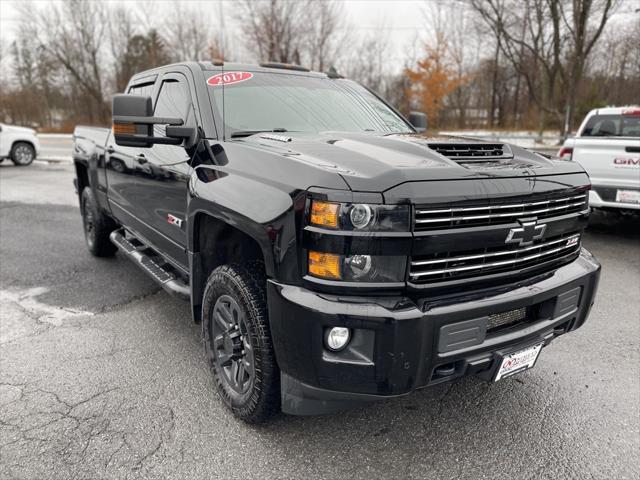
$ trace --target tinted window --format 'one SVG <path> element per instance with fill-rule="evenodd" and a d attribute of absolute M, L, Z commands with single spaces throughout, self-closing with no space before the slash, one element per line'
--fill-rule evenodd
<path fill-rule="evenodd" d="M 161 117 L 185 118 L 188 110 L 188 106 L 190 102 L 188 88 L 185 82 L 173 80 L 163 82 L 156 104 L 154 115 Z"/>
<path fill-rule="evenodd" d="M 593 115 L 587 122 L 581 134 L 584 137 L 600 137 L 613 136 L 636 137 L 640 137 L 640 116 L 612 115 Z"/>
<path fill-rule="evenodd" d="M 133 86 L 130 88 L 128 93 L 131 94 L 145 96 L 152 96 L 154 85 L 154 83 L 149 83 L 145 84 L 142 84 Z"/>
<path fill-rule="evenodd" d="M 407 133 L 412 131 L 405 121 L 401 118 L 382 101 L 358 84 L 351 81 L 291 74 L 254 73 L 251 77 L 241 82 L 225 85 L 223 98 L 223 87 L 217 84 L 208 86 L 215 107 L 221 116 L 224 109 L 224 118 L 227 135 L 240 131 L 267 131 L 275 129 L 284 129 L 288 131 L 309 132 L 336 131 L 359 132 Z"/>

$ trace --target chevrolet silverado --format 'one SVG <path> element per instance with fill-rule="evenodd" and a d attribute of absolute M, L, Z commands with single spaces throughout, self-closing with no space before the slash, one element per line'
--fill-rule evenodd
<path fill-rule="evenodd" d="M 408 120 L 370 90 L 333 72 L 326 74 L 284 64 L 243 65 L 224 62 L 194 62 L 166 66 L 134 75 L 123 94 L 114 96 L 112 129 L 77 127 L 74 136 L 75 181 L 88 251 L 97 256 L 125 255 L 169 292 L 190 302 L 193 320 L 201 325 L 204 346 L 218 395 L 236 416 L 248 422 L 261 422 L 277 411 L 301 415 L 327 413 L 473 375 L 494 383 L 531 368 L 550 341 L 583 325 L 593 303 L 601 266 L 582 245 L 582 234 L 588 220 L 589 178 L 578 163 L 550 159 L 510 144 L 426 135 L 425 115 L 413 112 Z"/>

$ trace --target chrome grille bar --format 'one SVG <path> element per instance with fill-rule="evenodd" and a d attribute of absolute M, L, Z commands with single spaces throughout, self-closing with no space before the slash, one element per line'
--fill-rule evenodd
<path fill-rule="evenodd" d="M 423 224 L 479 220 L 486 219 L 496 219 L 512 217 L 520 217 L 528 215 L 536 215 L 559 211 L 579 207 L 586 206 L 586 194 L 583 194 L 565 198 L 545 201 L 514 204 L 506 204 L 493 206 L 471 207 L 464 207 L 443 209 L 423 210 L 420 209 L 416 210 L 416 217 L 415 221 L 417 225 Z M 444 216 L 433 218 L 418 218 L 423 215 L 430 215 L 432 214 L 449 214 L 448 216 Z M 520 209 L 515 212 L 500 213 L 496 211 L 505 209 Z M 466 212 L 471 213 L 471 215 L 455 215 Z M 562 202 L 569 202 L 563 205 L 552 205 Z M 477 213 L 488 212 L 485 214 L 473 215 L 473 212 Z M 547 208 L 541 208 L 531 209 L 543 205 Z"/>
<path fill-rule="evenodd" d="M 524 208 L 524 207 L 541 205 L 551 203 L 557 203 L 565 201 L 570 201 L 579 199 L 584 200 L 586 196 L 584 194 L 566 198 L 544 201 L 523 203 L 519 204 L 510 204 L 476 207 L 462 207 L 446 209 L 426 210 L 418 210 L 417 213 L 421 214 L 455 212 L 464 211 L 497 209 L 516 208 Z"/>
<path fill-rule="evenodd" d="M 564 238 L 552 241 L 539 243 L 533 246 L 514 250 L 509 250 L 465 257 L 453 257 L 435 261 L 411 261 L 412 271 L 410 273 L 411 278 L 416 279 L 423 277 L 475 270 L 490 269 L 510 265 L 515 266 L 519 263 L 534 260 L 543 257 L 566 251 L 567 254 L 572 253 L 580 248 L 580 234 L 576 234 Z M 484 259 L 502 255 L 516 255 L 517 258 L 487 263 L 485 262 L 471 265 L 422 271 L 417 272 L 413 270 L 414 267 L 427 265 L 432 263 L 453 262 L 477 259 Z M 564 242 L 567 244 L 534 254 L 521 257 L 517 257 L 520 253 L 555 245 Z M 578 239 L 574 242 L 573 243 L 573 239 Z"/>
<path fill-rule="evenodd" d="M 465 256 L 452 257 L 433 260 L 415 261 L 410 263 L 413 266 L 420 266 L 440 263 L 464 261 L 498 256 L 518 254 L 529 251 L 542 248 L 563 242 L 567 242 L 574 238 L 580 238 L 579 233 L 571 236 L 522 248 L 515 250 L 509 250 L 498 252 Z"/>

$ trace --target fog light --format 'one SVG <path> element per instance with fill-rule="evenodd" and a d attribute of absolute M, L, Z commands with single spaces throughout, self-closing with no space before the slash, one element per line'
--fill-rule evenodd
<path fill-rule="evenodd" d="M 328 349 L 335 352 L 339 351 L 344 349 L 349 342 L 350 338 L 350 329 L 343 327 L 334 327 L 328 328 L 325 332 L 325 344 Z"/>

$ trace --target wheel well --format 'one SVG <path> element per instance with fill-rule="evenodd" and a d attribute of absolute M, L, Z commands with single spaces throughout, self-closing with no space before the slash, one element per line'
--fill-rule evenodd
<path fill-rule="evenodd" d="M 86 186 L 89 186 L 89 180 L 88 171 L 86 166 L 79 163 L 75 162 L 75 166 L 77 182 L 77 191 L 80 201 L 82 197 L 82 192 Z"/>
<path fill-rule="evenodd" d="M 243 264 L 254 262 L 264 262 L 264 256 L 260 245 L 254 238 L 228 223 L 205 214 L 196 216 L 194 235 L 196 240 L 194 244 L 194 264 L 192 270 L 192 299 L 193 315 L 196 322 L 200 322 L 200 307 L 205 286 L 208 278 L 212 271 L 219 266 L 232 263 Z"/>
<path fill-rule="evenodd" d="M 23 143 L 27 144 L 33 148 L 33 149 L 35 153 L 35 146 L 31 141 L 27 140 L 23 140 L 19 139 L 20 140 L 15 140 L 11 145 L 11 150 L 9 151 L 12 151 L 16 144 Z"/>
<path fill-rule="evenodd" d="M 215 268 L 221 265 L 235 263 L 241 264 L 256 261 L 264 262 L 263 253 L 257 241 L 237 228 L 223 221 L 207 215 L 201 215 L 198 220 L 196 229 L 197 240 L 196 251 L 200 253 L 202 272 L 206 279 Z"/>

